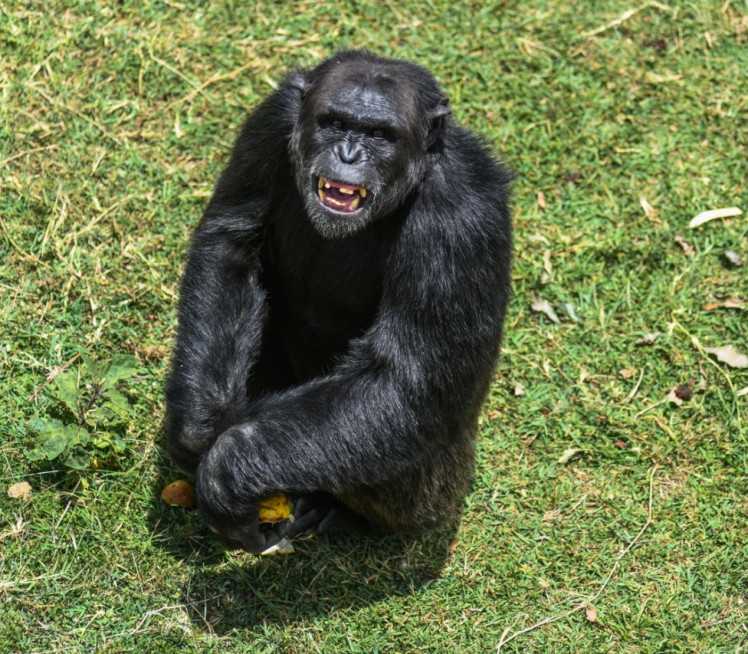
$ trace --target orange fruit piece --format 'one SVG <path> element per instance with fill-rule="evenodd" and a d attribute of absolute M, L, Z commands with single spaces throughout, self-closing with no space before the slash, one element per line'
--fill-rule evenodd
<path fill-rule="evenodd" d="M 264 524 L 266 523 L 271 524 L 281 522 L 287 518 L 291 514 L 292 504 L 290 500 L 285 496 L 281 494 L 274 494 L 261 501 L 258 506 L 259 516 L 259 523 Z"/>
<path fill-rule="evenodd" d="M 163 501 L 171 506 L 193 507 L 195 503 L 195 495 L 194 490 L 191 484 L 184 480 L 177 480 L 164 487 L 161 494 Z"/>

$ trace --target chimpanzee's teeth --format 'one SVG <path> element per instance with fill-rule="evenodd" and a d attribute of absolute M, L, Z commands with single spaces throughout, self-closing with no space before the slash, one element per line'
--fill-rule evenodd
<path fill-rule="evenodd" d="M 318 179 L 318 194 L 320 201 L 328 206 L 336 207 L 347 212 L 352 212 L 357 210 L 362 200 L 366 198 L 368 194 L 367 188 L 360 186 L 354 186 L 350 187 L 339 185 L 335 182 L 331 182 L 325 178 L 320 176 Z M 351 196 L 349 200 L 343 201 L 332 196 L 326 191 L 331 189 L 339 193 Z"/>

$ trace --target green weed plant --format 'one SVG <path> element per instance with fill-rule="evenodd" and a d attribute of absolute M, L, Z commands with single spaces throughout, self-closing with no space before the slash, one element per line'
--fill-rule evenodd
<path fill-rule="evenodd" d="M 25 452 L 29 461 L 50 463 L 69 471 L 83 471 L 91 468 L 108 467 L 126 448 L 124 433 L 133 415 L 133 409 L 127 397 L 117 387 L 137 373 L 138 367 L 137 360 L 130 355 L 119 354 L 114 356 L 108 363 L 102 364 L 87 355 L 82 356 L 85 375 L 81 375 L 81 370 L 66 370 L 57 375 L 48 387 L 47 393 L 51 402 L 52 415 L 35 418 L 28 423 L 27 432 L 35 446 Z"/>

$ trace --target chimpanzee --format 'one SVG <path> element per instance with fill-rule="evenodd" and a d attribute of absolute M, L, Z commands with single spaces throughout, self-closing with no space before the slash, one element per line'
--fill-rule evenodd
<path fill-rule="evenodd" d="M 415 64 L 362 51 L 341 51 L 312 69 L 293 73 L 247 118 L 192 241 L 181 289 L 178 331 L 166 390 L 168 451 L 180 466 L 196 473 L 197 504 L 208 525 L 226 543 L 257 553 L 279 539 L 277 534 L 365 526 L 409 533 L 437 527 L 455 513 L 472 475 L 477 418 L 494 370 L 510 288 L 511 234 L 509 203 L 511 175 L 492 156 L 479 139 L 453 121 L 447 99 L 431 74 Z M 297 499 L 296 522 L 273 530 L 258 526 L 258 501 L 276 492 Z"/>

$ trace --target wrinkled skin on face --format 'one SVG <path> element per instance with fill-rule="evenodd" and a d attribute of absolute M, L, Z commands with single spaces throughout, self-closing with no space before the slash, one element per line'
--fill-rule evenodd
<path fill-rule="evenodd" d="M 301 112 L 289 147 L 298 188 L 311 221 L 321 235 L 331 238 L 352 234 L 372 222 L 392 214 L 412 193 L 424 176 L 427 153 L 436 124 L 447 111 L 445 98 L 434 107 L 423 107 L 421 91 L 394 66 L 383 65 L 362 67 L 358 62 L 342 62 L 317 79 L 297 78 L 293 81 L 303 93 Z"/>

